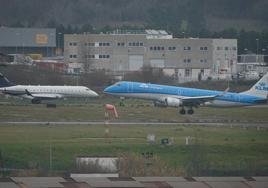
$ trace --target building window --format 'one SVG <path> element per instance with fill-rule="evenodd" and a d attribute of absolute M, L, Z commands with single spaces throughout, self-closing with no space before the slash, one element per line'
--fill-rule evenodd
<path fill-rule="evenodd" d="M 191 63 L 191 59 L 184 59 L 184 63 Z"/>
<path fill-rule="evenodd" d="M 154 46 L 152 47 L 151 45 L 150 50 L 160 51 L 164 51 L 165 49 L 165 47 L 163 46 Z"/>
<path fill-rule="evenodd" d="M 204 46 L 205 47 L 200 47 L 200 50 L 203 51 L 207 51 L 208 49 L 208 47 Z"/>
<path fill-rule="evenodd" d="M 110 55 L 102 54 L 104 55 L 99 55 L 99 58 L 102 59 L 106 59 L 110 58 Z"/>
<path fill-rule="evenodd" d="M 77 58 L 77 55 L 76 54 L 72 54 L 68 56 L 71 58 Z"/>
<path fill-rule="evenodd" d="M 229 48 L 227 47 L 225 47 L 226 52 Z"/>
<path fill-rule="evenodd" d="M 86 55 L 86 58 L 93 59 L 95 58 L 95 55 Z"/>
<path fill-rule="evenodd" d="M 186 50 L 190 51 L 191 49 L 191 47 L 189 46 L 186 47 L 185 45 L 184 50 Z"/>
<path fill-rule="evenodd" d="M 69 42 L 69 46 L 77 46 L 77 42 Z"/>
<path fill-rule="evenodd" d="M 177 50 L 176 49 L 176 47 L 174 46 L 172 47 L 168 47 L 168 50 L 173 51 Z"/>
<path fill-rule="evenodd" d="M 131 46 L 143 46 L 145 44 L 143 42 L 135 41 L 131 42 L 129 42 L 128 45 Z"/>
<path fill-rule="evenodd" d="M 190 77 L 191 74 L 190 69 L 185 69 L 185 77 Z"/>
<path fill-rule="evenodd" d="M 125 46 L 125 43 L 123 42 L 119 42 L 118 41 L 117 46 Z"/>
<path fill-rule="evenodd" d="M 108 42 L 99 42 L 99 46 L 110 46 L 110 43 Z"/>
<path fill-rule="evenodd" d="M 238 49 L 235 47 L 231 48 L 235 51 Z"/>
<path fill-rule="evenodd" d="M 207 59 L 201 59 L 200 62 L 203 63 L 207 63 Z"/>

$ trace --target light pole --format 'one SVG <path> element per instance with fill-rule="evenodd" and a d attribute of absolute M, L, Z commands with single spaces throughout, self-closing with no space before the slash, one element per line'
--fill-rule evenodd
<path fill-rule="evenodd" d="M 50 38 L 52 38 L 48 40 L 51 41 L 52 41 L 52 39 L 55 39 L 56 41 L 55 37 L 56 37 L 54 33 L 50 33 Z M 50 57 L 54 56 L 53 50 L 54 52 L 52 45 L 50 50 L 51 52 L 50 53 Z M 53 41 L 54 41 L 55 40 L 53 40 Z M 48 41 L 48 43 L 49 43 L 49 42 Z"/>
<path fill-rule="evenodd" d="M 62 33 L 60 32 L 56 33 L 58 34 L 57 37 L 57 55 L 61 55 L 60 41 L 60 38 Z"/>
<path fill-rule="evenodd" d="M 256 38 L 256 44 L 257 50 L 256 48 L 256 53 L 258 56 L 259 44 L 259 40 L 260 39 Z"/>
<path fill-rule="evenodd" d="M 256 47 L 257 45 L 256 54 L 256 58 L 257 64 L 259 62 L 258 53 L 259 44 L 259 40 L 260 39 L 256 38 Z"/>
<path fill-rule="evenodd" d="M 16 34 L 16 40 L 19 41 L 19 37 L 20 33 L 16 33 L 15 36 Z M 16 54 L 18 54 L 18 44 L 16 44 Z"/>

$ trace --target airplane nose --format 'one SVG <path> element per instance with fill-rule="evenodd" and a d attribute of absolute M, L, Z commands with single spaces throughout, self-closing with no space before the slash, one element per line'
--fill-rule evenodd
<path fill-rule="evenodd" d="M 94 97 L 98 97 L 99 96 L 96 92 L 91 90 L 91 95 Z"/>
<path fill-rule="evenodd" d="M 102 91 L 105 93 L 110 93 L 111 91 L 111 87 L 107 87 Z"/>

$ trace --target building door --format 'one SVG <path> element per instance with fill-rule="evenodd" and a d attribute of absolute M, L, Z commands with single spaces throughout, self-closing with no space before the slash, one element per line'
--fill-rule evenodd
<path fill-rule="evenodd" d="M 164 59 L 151 59 L 150 62 L 151 67 L 162 68 L 164 67 Z"/>
<path fill-rule="evenodd" d="M 135 71 L 140 70 L 143 66 L 143 55 L 129 55 L 129 71 Z"/>

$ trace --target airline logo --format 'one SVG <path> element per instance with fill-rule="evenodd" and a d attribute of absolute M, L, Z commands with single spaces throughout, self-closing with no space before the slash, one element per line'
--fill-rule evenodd
<path fill-rule="evenodd" d="M 265 82 L 261 82 L 256 86 L 255 87 L 256 90 L 264 91 L 268 91 L 268 86 Z"/>
<path fill-rule="evenodd" d="M 143 83 L 144 84 L 140 84 L 139 87 L 144 88 L 149 88 L 149 86 L 148 85 Z"/>
<path fill-rule="evenodd" d="M 139 85 L 140 88 L 153 89 L 161 90 L 162 88 L 160 86 L 156 86 L 148 84 L 145 84 L 143 83 Z"/>

